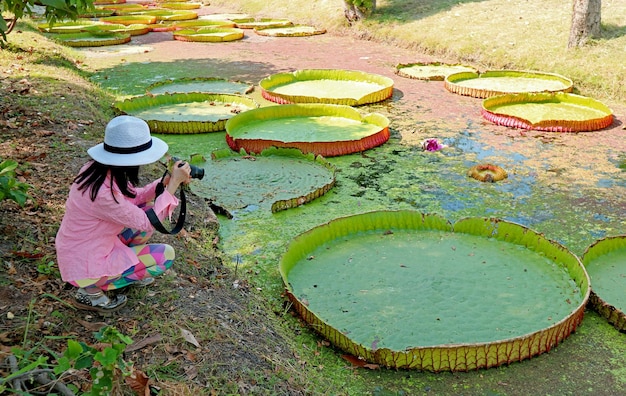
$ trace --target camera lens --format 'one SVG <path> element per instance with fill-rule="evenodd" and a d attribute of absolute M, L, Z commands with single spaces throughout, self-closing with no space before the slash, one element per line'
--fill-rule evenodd
<path fill-rule="evenodd" d="M 190 176 L 195 179 L 201 180 L 204 176 L 205 170 L 202 168 L 192 165 L 190 165 L 191 169 Z"/>

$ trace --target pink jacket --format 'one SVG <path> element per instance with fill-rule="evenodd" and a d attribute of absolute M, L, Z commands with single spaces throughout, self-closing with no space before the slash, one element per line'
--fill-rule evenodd
<path fill-rule="evenodd" d="M 120 241 L 118 235 L 125 227 L 143 231 L 150 231 L 154 229 L 144 211 L 136 205 L 154 200 L 157 180 L 142 188 L 136 188 L 136 197 L 133 199 L 126 197 L 114 186 L 114 193 L 118 203 L 112 197 L 109 176 L 99 190 L 96 201 L 91 201 L 89 191 L 79 191 L 76 183 L 72 184 L 66 204 L 66 211 L 55 240 L 59 270 L 64 281 L 74 281 L 84 279 L 118 275 L 139 262 L 133 250 Z M 154 211 L 160 219 L 171 216 L 174 209 L 178 204 L 178 199 L 166 190 L 155 200 Z"/>

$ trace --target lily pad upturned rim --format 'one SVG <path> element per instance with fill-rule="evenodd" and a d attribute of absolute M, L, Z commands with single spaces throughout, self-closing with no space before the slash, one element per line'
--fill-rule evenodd
<path fill-rule="evenodd" d="M 320 166 L 328 172 L 328 182 L 324 184 L 320 184 L 306 191 L 301 191 L 302 195 L 296 196 L 286 199 L 278 199 L 272 202 L 271 207 L 272 213 L 294 208 L 312 201 L 322 196 L 334 186 L 336 181 L 335 176 L 336 170 L 335 166 L 328 162 L 324 157 L 310 153 L 306 154 L 295 148 L 284 148 L 270 147 L 257 154 L 249 153 L 242 149 L 238 152 L 227 149 L 216 150 L 211 153 L 212 160 L 227 160 L 233 158 L 238 158 L 254 160 L 265 157 L 278 157 L 286 159 L 306 160 L 313 166 Z M 228 207 L 223 207 L 225 203 L 216 202 L 211 203 L 216 206 L 226 213 L 228 217 L 232 217 Z M 248 194 L 249 192 L 239 190 L 241 194 Z M 220 187 L 221 196 L 225 195 Z M 250 188 L 246 186 L 241 186 L 245 189 Z M 237 185 L 231 187 L 237 189 Z"/>
<path fill-rule="evenodd" d="M 99 25 L 104 25 L 104 23 L 98 21 L 94 21 L 90 19 L 81 18 L 74 21 L 58 21 L 53 24 L 46 23 L 38 24 L 37 27 L 39 31 L 46 33 L 64 34 L 79 33 L 84 32 L 86 28 Z"/>
<path fill-rule="evenodd" d="M 113 33 L 93 34 L 89 32 L 82 32 L 80 33 L 58 34 L 51 34 L 49 37 L 67 46 L 74 47 L 93 47 L 118 45 L 127 43 L 131 41 L 131 35 L 128 33 Z"/>
<path fill-rule="evenodd" d="M 406 210 L 402 211 L 384 211 L 370 212 L 334 219 L 299 235 L 291 241 L 278 266 L 287 296 L 300 316 L 316 331 L 338 348 L 364 361 L 394 368 L 427 370 L 433 372 L 446 371 L 465 371 L 498 366 L 524 360 L 549 351 L 575 331 L 582 321 L 590 293 L 590 279 L 579 258 L 561 245 L 522 225 L 494 218 L 463 218 L 452 224 L 441 216 Z M 344 332 L 335 329 L 308 309 L 308 301 L 301 301 L 293 292 L 288 277 L 290 270 L 314 248 L 328 241 L 363 231 L 377 230 L 388 232 L 395 229 L 432 230 L 450 231 L 496 239 L 524 246 L 530 249 L 543 252 L 552 260 L 559 261 L 577 284 L 583 297 L 581 303 L 570 311 L 569 315 L 546 328 L 524 335 L 492 342 L 437 345 L 433 347 L 416 347 L 403 350 L 378 349 L 354 343 Z"/>
<path fill-rule="evenodd" d="M 238 102 L 248 107 L 254 108 L 258 108 L 259 104 L 252 99 L 243 95 L 203 93 L 194 92 L 192 93 L 168 93 L 156 95 L 142 95 L 116 102 L 113 106 L 117 111 L 123 114 L 134 115 L 140 110 L 152 107 L 169 104 L 219 101 Z M 216 132 L 224 131 L 227 118 L 223 118 L 216 121 L 164 121 L 144 118 L 153 133 L 174 134 L 192 134 Z"/>
<path fill-rule="evenodd" d="M 242 19 L 235 19 L 233 20 L 238 28 L 245 29 L 253 29 L 263 27 L 268 27 L 266 28 L 275 27 L 285 27 L 294 25 L 291 20 L 283 18 L 264 18 L 254 19 L 244 18 Z"/>
<path fill-rule="evenodd" d="M 198 13 L 194 11 L 188 10 L 159 9 L 150 9 L 146 10 L 133 12 L 129 15 L 143 15 L 154 16 L 157 21 L 175 21 L 190 20 L 194 20 L 198 18 Z"/>
<path fill-rule="evenodd" d="M 230 148 L 236 151 L 243 149 L 248 152 L 257 153 L 261 152 L 269 147 L 297 148 L 304 153 L 312 153 L 326 157 L 331 157 L 366 151 L 384 143 L 390 138 L 389 127 L 389 120 L 383 115 L 376 113 L 363 114 L 351 106 L 327 104 L 291 104 L 289 105 L 260 107 L 237 115 L 226 122 L 226 141 Z M 249 139 L 237 137 L 237 128 L 241 125 L 260 120 L 271 120 L 294 117 L 320 117 L 327 116 L 341 117 L 352 120 L 356 120 L 377 126 L 379 130 L 375 133 L 359 140 L 348 140 L 337 142 L 309 141 L 305 142 L 280 141 L 275 138 L 261 139 Z"/>
<path fill-rule="evenodd" d="M 618 330 L 622 332 L 626 332 L 626 313 L 615 306 L 611 302 L 604 299 L 601 294 L 594 289 L 592 285 L 591 295 L 589 301 L 590 306 Z M 619 235 L 615 236 L 607 237 L 596 241 L 585 249 L 581 259 L 586 268 L 590 263 L 602 256 L 616 250 L 626 250 L 626 235 Z"/>
<path fill-rule="evenodd" d="M 136 24 L 143 24 L 150 25 L 155 24 L 157 20 L 156 16 L 148 15 L 121 15 L 115 16 L 103 17 L 99 18 L 100 21 L 110 23 L 129 25 Z"/>
<path fill-rule="evenodd" d="M 112 32 L 127 33 L 132 36 L 136 36 L 146 34 L 152 30 L 149 25 L 143 24 L 135 24 L 127 25 L 121 24 L 101 23 L 86 28 L 85 31 L 89 32 L 95 35 L 111 33 Z"/>
<path fill-rule="evenodd" d="M 440 73 L 428 75 L 421 77 L 416 76 L 412 74 L 404 72 L 403 69 L 412 67 L 416 66 L 420 66 L 449 68 L 460 67 L 467 69 L 466 71 L 471 72 L 471 71 L 478 72 L 478 70 L 471 66 L 460 64 L 451 64 L 440 62 L 417 62 L 413 63 L 403 63 L 396 65 L 395 72 L 399 76 L 413 79 L 435 81 L 443 81 L 446 76 L 454 73 Z"/>
<path fill-rule="evenodd" d="M 170 1 L 168 2 L 161 2 L 160 1 L 159 6 L 166 9 L 179 10 L 190 10 L 197 9 L 201 8 L 202 4 L 203 3 L 199 3 L 184 1 L 178 1 L 176 2 Z"/>
<path fill-rule="evenodd" d="M 573 132 L 594 131 L 606 128 L 613 123 L 613 111 L 603 103 L 595 99 L 570 93 L 562 92 L 542 92 L 538 93 L 530 93 L 510 94 L 494 96 L 484 99 L 482 105 L 481 113 L 484 118 L 496 124 L 510 127 L 555 132 Z M 583 120 L 553 119 L 542 120 L 534 123 L 520 116 L 514 116 L 500 113 L 492 108 L 502 105 L 524 103 L 545 103 L 570 103 L 575 105 L 594 109 L 604 114 L 604 116 Z"/>
<path fill-rule="evenodd" d="M 325 34 L 327 30 L 322 28 L 317 28 L 313 26 L 305 25 L 292 25 L 294 26 L 280 27 L 271 27 L 267 28 L 265 27 L 255 28 L 254 31 L 257 34 L 262 36 L 279 37 L 302 37 Z"/>
<path fill-rule="evenodd" d="M 147 92 L 153 93 L 153 89 L 169 85 L 184 83 L 192 83 L 196 82 L 200 83 L 207 82 L 221 82 L 238 84 L 247 85 L 246 91 L 242 93 L 243 95 L 251 93 L 254 89 L 254 85 L 243 82 L 242 81 L 225 79 L 226 78 L 214 77 L 183 77 L 174 79 L 155 82 L 147 87 Z M 216 93 L 218 92 L 204 91 L 193 91 L 193 92 Z M 174 92 L 166 92 L 169 93 L 176 93 Z"/>
<path fill-rule="evenodd" d="M 204 27 L 203 28 L 174 30 L 173 33 L 173 37 L 175 40 L 192 42 L 209 42 L 213 43 L 218 42 L 230 42 L 243 39 L 244 35 L 245 35 L 243 30 L 238 28 L 205 27 Z"/>
<path fill-rule="evenodd" d="M 222 20 L 195 19 L 193 20 L 175 21 L 171 24 L 177 28 L 175 29 L 191 29 L 189 28 L 197 29 L 205 27 L 235 28 L 235 25 L 232 21 Z"/>
<path fill-rule="evenodd" d="M 480 88 L 466 87 L 458 83 L 469 79 L 507 77 L 526 77 L 563 82 L 564 88 L 556 90 L 541 90 L 541 92 L 573 92 L 573 81 L 567 77 L 554 73 L 529 70 L 489 70 L 482 73 L 478 72 L 461 72 L 448 75 L 444 80 L 444 85 L 447 90 L 453 93 L 479 98 L 487 98 L 493 96 L 507 94 L 511 94 L 511 92 L 504 92 L 497 90 L 493 90 Z"/>
<path fill-rule="evenodd" d="M 394 81 L 389 77 L 357 70 L 341 69 L 300 69 L 293 72 L 289 72 L 277 73 L 264 78 L 259 83 L 262 95 L 265 99 L 281 104 L 306 103 L 316 103 L 333 104 L 355 106 L 379 102 L 387 99 L 392 96 L 393 92 Z M 313 80 L 327 80 L 367 82 L 374 83 L 382 87 L 375 91 L 369 93 L 359 98 L 327 98 L 302 95 L 288 95 L 275 92 L 273 90 L 286 84 Z"/>

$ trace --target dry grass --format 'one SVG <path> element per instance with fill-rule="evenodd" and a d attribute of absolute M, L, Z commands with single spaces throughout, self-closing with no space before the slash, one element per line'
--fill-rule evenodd
<path fill-rule="evenodd" d="M 571 20 L 572 6 L 570 1 L 556 0 L 528 0 L 523 2 L 510 0 L 455 0 L 379 0 L 377 12 L 369 20 L 347 27 L 343 18 L 343 0 L 326 0 L 313 2 L 306 0 L 213 0 L 212 4 L 238 8 L 252 15 L 274 17 L 288 17 L 299 23 L 315 24 L 337 34 L 349 33 L 374 40 L 388 42 L 436 55 L 443 61 L 469 64 L 482 70 L 499 68 L 534 70 L 563 74 L 573 80 L 578 93 L 611 103 L 626 103 L 626 64 L 624 56 L 626 49 L 626 2 L 619 0 L 606 0 L 602 2 L 602 37 L 583 48 L 570 50 L 566 49 Z"/>

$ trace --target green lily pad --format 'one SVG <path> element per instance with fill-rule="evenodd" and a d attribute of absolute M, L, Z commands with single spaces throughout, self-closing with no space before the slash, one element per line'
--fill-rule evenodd
<path fill-rule="evenodd" d="M 215 151 L 212 155 L 213 159 L 205 164 L 205 178 L 190 185 L 193 192 L 206 199 L 232 217 L 235 211 L 246 208 L 250 210 L 258 208 L 275 212 L 299 206 L 320 197 L 335 185 L 335 168 L 320 156 L 306 155 L 296 149 L 286 149 L 270 148 L 257 155 L 250 155 L 244 152 L 236 153 L 230 150 Z"/>
<path fill-rule="evenodd" d="M 256 33 L 262 36 L 283 37 L 302 37 L 309 36 L 318 35 L 326 33 L 326 29 L 319 29 L 312 26 L 298 25 L 293 26 L 283 27 L 259 28 L 255 28 L 255 33 Z"/>
<path fill-rule="evenodd" d="M 497 219 L 467 218 L 451 224 L 440 216 L 409 211 L 385 212 L 368 213 L 337 219 L 312 229 L 294 239 L 281 259 L 279 269 L 289 298 L 305 321 L 335 346 L 364 361 L 390 367 L 435 371 L 463 371 L 496 366 L 526 359 L 550 350 L 571 334 L 581 322 L 590 291 L 589 278 L 580 260 L 564 247 L 523 226 Z"/>
<path fill-rule="evenodd" d="M 462 95 L 480 98 L 485 98 L 498 95 L 516 93 L 545 92 L 571 92 L 573 89 L 573 82 L 569 79 L 559 74 L 530 71 L 496 70 L 481 73 L 473 72 L 461 72 L 448 75 L 445 79 L 444 85 L 448 91 Z"/>
<path fill-rule="evenodd" d="M 58 21 L 53 24 L 45 23 L 37 25 L 37 27 L 40 31 L 48 33 L 56 33 L 61 34 L 78 33 L 83 32 L 90 27 L 100 25 L 104 25 L 103 23 L 86 19 L 80 19 L 75 21 Z"/>
<path fill-rule="evenodd" d="M 131 98 L 114 104 L 115 108 L 122 113 L 135 116 L 144 120 L 148 123 L 152 132 L 157 133 L 189 134 L 215 132 L 224 130 L 226 121 L 237 114 L 256 108 L 258 104 L 252 99 L 239 95 L 200 93 L 180 93 L 153 95 L 144 95 Z"/>
<path fill-rule="evenodd" d="M 355 106 L 378 102 L 385 100 L 392 96 L 393 90 L 393 80 L 383 76 L 359 71 L 335 69 L 306 69 L 288 73 L 280 73 L 272 75 L 261 80 L 259 84 L 262 89 L 262 94 L 265 99 L 281 104 L 294 103 L 316 103 L 337 104 Z"/>
<path fill-rule="evenodd" d="M 143 11 L 133 12 L 132 15 L 145 15 L 157 17 L 156 18 L 157 21 L 172 21 L 193 20 L 198 18 L 197 12 L 188 10 L 174 10 L 156 9 L 151 10 L 147 10 Z"/>
<path fill-rule="evenodd" d="M 173 22 L 173 24 L 177 29 L 196 29 L 209 27 L 226 28 L 234 28 L 235 24 L 231 21 L 223 20 L 214 20 L 198 19 L 193 20 L 179 21 Z"/>
<path fill-rule="evenodd" d="M 134 3 L 127 3 L 114 3 L 102 5 L 98 8 L 104 9 L 113 10 L 116 15 L 121 15 L 143 10 L 146 10 L 146 7 L 140 4 Z"/>
<path fill-rule="evenodd" d="M 232 81 L 220 78 L 207 78 L 197 77 L 195 78 L 182 78 L 158 82 L 153 84 L 148 87 L 147 91 L 153 94 L 172 93 L 184 93 L 197 92 L 227 94 L 238 94 L 242 95 L 247 94 L 253 91 L 254 86 L 250 84 L 238 81 Z"/>
<path fill-rule="evenodd" d="M 108 9 L 104 9 L 97 7 L 93 8 L 95 9 L 89 10 L 83 10 L 81 14 L 78 15 L 79 18 L 97 18 L 109 16 L 113 15 L 115 11 L 113 10 Z"/>
<path fill-rule="evenodd" d="M 117 45 L 127 43 L 132 40 L 129 33 L 108 33 L 94 34 L 87 32 L 83 32 L 81 33 L 59 34 L 48 35 L 50 38 L 63 44 L 64 45 L 72 47 L 91 47 L 102 46 Z"/>
<path fill-rule="evenodd" d="M 181 10 L 188 10 L 197 9 L 201 8 L 202 4 L 200 3 L 195 3 L 184 1 L 180 1 L 178 2 L 167 2 L 159 3 L 159 6 L 166 9 Z"/>
<path fill-rule="evenodd" d="M 439 62 L 433 62 L 429 63 L 420 63 L 400 64 L 396 66 L 396 74 L 403 77 L 424 80 L 439 81 L 443 81 L 448 75 L 461 72 L 478 72 L 474 67 L 457 64 L 447 64 Z"/>
<path fill-rule="evenodd" d="M 234 28 L 224 28 L 206 27 L 208 28 L 190 29 L 183 29 L 175 31 L 173 34 L 174 40 L 193 42 L 227 42 L 239 40 L 244 37 L 244 33 L 242 29 Z"/>
<path fill-rule="evenodd" d="M 272 28 L 292 26 L 293 24 L 290 20 L 286 19 L 276 19 L 266 18 L 254 19 L 245 18 L 241 19 L 235 19 L 233 20 L 238 28 L 243 29 L 268 28 Z"/>
<path fill-rule="evenodd" d="M 588 272 L 592 282 L 592 292 L 590 298 L 590 305 L 620 331 L 626 332 L 626 234 L 599 240 L 587 248 L 582 257 L 582 261 Z"/>
<path fill-rule="evenodd" d="M 149 25 L 141 24 L 133 24 L 129 25 L 117 24 L 102 23 L 85 28 L 85 31 L 89 32 L 95 35 L 101 34 L 114 33 L 127 33 L 132 36 L 136 36 L 145 34 L 149 33 L 151 29 Z"/>
<path fill-rule="evenodd" d="M 150 25 L 156 23 L 157 17 L 150 15 L 120 15 L 118 16 L 103 17 L 99 20 L 107 23 L 120 24 L 127 25 L 140 24 Z"/>
<path fill-rule="evenodd" d="M 556 93 L 529 93 L 494 96 L 483 100 L 482 111 L 483 117 L 496 124 L 519 128 L 559 132 L 570 132 L 593 131 L 605 128 L 611 125 L 613 121 L 613 115 L 612 110 L 602 103 L 594 99 L 568 93 L 558 92 Z"/>
<path fill-rule="evenodd" d="M 385 143 L 389 138 L 389 120 L 381 114 L 373 113 L 363 115 L 351 106 L 315 104 L 295 104 L 289 105 L 263 107 L 239 114 L 226 122 L 226 140 L 230 148 L 236 151 L 243 149 L 248 152 L 259 153 L 271 146 L 297 148 L 306 153 L 312 153 L 328 157 L 348 154 L 367 150 Z"/>

